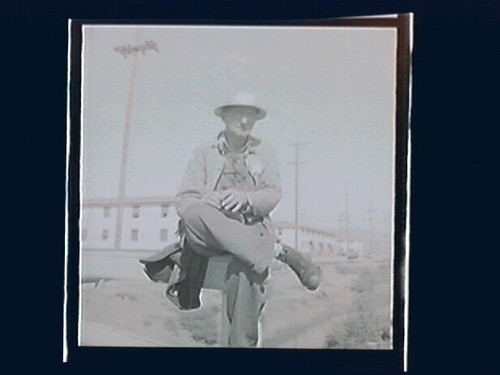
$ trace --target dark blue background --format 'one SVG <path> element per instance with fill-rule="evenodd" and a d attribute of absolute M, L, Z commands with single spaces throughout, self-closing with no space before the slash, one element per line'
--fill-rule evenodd
<path fill-rule="evenodd" d="M 2 95 L 0 110 L 3 128 L 4 194 L 5 200 L 3 234 L 5 241 L 3 269 L 10 270 L 3 283 L 3 314 L 4 342 L 3 368 L 10 362 L 13 373 L 104 373 L 108 374 L 189 373 L 281 373 L 326 374 L 351 373 L 380 374 L 399 373 L 391 362 L 374 354 L 293 351 L 149 350 L 145 351 L 108 349 L 92 350 L 74 358 L 70 364 L 61 364 L 62 341 L 66 136 L 67 40 L 67 19 L 273 20 L 305 19 L 414 12 L 414 46 L 412 124 L 413 145 L 411 239 L 410 374 L 498 374 L 499 368 L 495 356 L 499 349 L 496 318 L 498 251 L 498 207 L 495 176 L 498 171 L 496 133 L 499 121 L 493 114 L 493 104 L 498 102 L 498 90 L 493 94 L 497 63 L 495 53 L 499 43 L 494 33 L 499 25 L 495 1 L 426 0 L 262 1 L 140 1 L 0 0 Z"/>

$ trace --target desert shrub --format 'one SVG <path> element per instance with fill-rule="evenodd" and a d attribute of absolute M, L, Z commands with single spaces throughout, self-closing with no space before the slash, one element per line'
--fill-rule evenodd
<path fill-rule="evenodd" d="M 350 317 L 344 321 L 340 329 L 333 333 L 327 335 L 325 343 L 325 348 L 361 349 L 390 349 L 390 323 L 387 315 L 380 312 L 364 311 L 360 311 L 350 315 Z"/>
<path fill-rule="evenodd" d="M 390 268 L 389 264 L 381 264 L 374 267 L 367 267 L 362 269 L 358 277 L 354 282 L 351 289 L 358 293 L 356 300 L 349 309 L 346 317 L 334 331 L 326 336 L 324 347 L 329 348 L 358 349 L 389 349 L 391 346 L 390 340 L 391 334 L 391 326 L 389 310 L 390 297 Z"/>
<path fill-rule="evenodd" d="M 352 290 L 362 294 L 364 293 L 368 294 L 368 292 L 373 293 L 389 290 L 390 280 L 391 276 L 390 267 L 388 263 L 385 263 L 374 266 L 376 267 L 369 267 L 369 266 L 362 268 L 359 272 L 359 276 L 353 283 L 351 287 Z"/>
<path fill-rule="evenodd" d="M 180 323 L 183 328 L 189 331 L 192 338 L 196 341 L 209 345 L 213 345 L 217 343 L 218 337 L 218 330 L 217 315 L 214 309 L 201 309 L 185 314 L 183 314 L 180 319 Z"/>
<path fill-rule="evenodd" d="M 352 290 L 359 293 L 365 293 L 373 291 L 375 289 L 375 285 L 369 277 L 365 277 L 367 276 L 365 273 L 364 277 L 360 277 L 351 287 Z"/>
<path fill-rule="evenodd" d="M 338 274 L 342 275 L 346 275 L 355 274 L 359 273 L 359 266 L 355 263 L 346 263 L 342 262 L 341 264 L 340 262 L 335 264 L 335 268 Z"/>

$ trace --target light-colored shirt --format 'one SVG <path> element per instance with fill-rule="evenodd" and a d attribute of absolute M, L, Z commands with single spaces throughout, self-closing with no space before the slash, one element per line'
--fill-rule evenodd
<path fill-rule="evenodd" d="M 245 171 L 241 170 L 237 173 L 241 176 L 250 176 L 250 180 L 244 182 L 249 202 L 249 207 L 246 208 L 245 213 L 251 213 L 265 222 L 269 220 L 269 214 L 274 209 L 281 198 L 281 186 L 279 169 L 274 149 L 255 137 L 249 137 L 248 143 L 243 149 Z M 189 162 L 179 188 L 175 201 L 177 212 L 182 219 L 184 208 L 193 203 L 199 202 L 203 195 L 220 188 L 221 179 L 228 177 L 223 174 L 227 160 L 226 156 L 228 152 L 227 143 L 224 147 L 225 139 L 219 134 L 216 140 L 196 148 Z M 224 185 L 229 186 L 234 182 L 225 181 Z M 249 182 L 253 180 L 253 187 Z"/>

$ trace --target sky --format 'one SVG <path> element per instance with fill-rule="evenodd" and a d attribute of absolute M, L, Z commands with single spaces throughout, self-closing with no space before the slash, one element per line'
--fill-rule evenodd
<path fill-rule="evenodd" d="M 369 208 L 375 218 L 390 217 L 393 202 L 394 166 L 396 36 L 392 28 L 266 27 L 84 25 L 82 108 L 82 199 L 117 198 L 119 189 L 119 174 L 127 107 L 130 103 L 130 142 L 126 188 L 126 197 L 155 197 L 175 195 L 189 157 L 196 146 L 212 139 L 223 129 L 223 123 L 214 113 L 215 108 L 226 103 L 234 92 L 241 90 L 251 91 L 269 115 L 255 125 L 254 135 L 264 139 L 276 148 L 282 173 L 283 198 L 272 215 L 274 220 L 294 222 L 295 167 L 291 163 L 295 158 L 293 142 L 305 142 L 300 148 L 299 185 L 299 224 L 335 231 L 339 226 L 339 217 L 348 210 L 351 226 L 362 228 L 367 225 Z M 125 58 L 113 48 L 126 45 L 142 45 L 152 39 L 159 49 Z M 137 59 L 136 81 L 130 85 L 133 59 Z"/>

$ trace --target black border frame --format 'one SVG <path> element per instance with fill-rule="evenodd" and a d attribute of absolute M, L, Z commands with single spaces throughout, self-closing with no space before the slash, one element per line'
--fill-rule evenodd
<path fill-rule="evenodd" d="M 6 240 L 3 271 L 9 274 L 3 289 L 6 332 L 4 356 L 13 373 L 32 373 L 39 372 L 80 374 L 99 373 L 142 373 L 164 368 L 168 371 L 234 373 L 229 366 L 210 366 L 219 358 L 225 363 L 247 359 L 233 352 L 231 358 L 210 354 L 205 357 L 181 351 L 165 356 L 163 352 L 146 356 L 134 353 L 135 363 L 124 354 L 86 355 L 87 362 L 62 363 L 65 225 L 66 221 L 66 156 L 68 19 L 244 19 L 290 20 L 414 13 L 414 38 L 412 80 L 412 149 L 411 239 L 409 374 L 442 375 L 498 374 L 498 304 L 494 303 L 498 291 L 497 212 L 493 208 L 499 196 L 494 177 L 497 170 L 498 130 L 498 93 L 494 78 L 498 74 L 497 53 L 499 20 L 496 2 L 491 0 L 438 1 L 434 0 L 167 0 L 0 0 L 0 21 L 3 57 L 0 64 L 4 73 L 2 84 L 4 94 L 1 107 L 4 141 L 4 198 L 8 202 Z M 265 371 L 274 370 L 284 373 L 339 373 L 344 366 L 333 356 L 295 352 L 293 356 L 259 354 L 259 358 L 267 361 Z M 255 373 L 254 362 L 244 362 L 243 371 Z M 399 374 L 403 371 L 379 371 L 374 367 L 370 374 Z M 192 363 L 190 371 L 177 363 Z M 198 364 L 197 359 L 206 359 L 208 365 Z"/>
<path fill-rule="evenodd" d="M 67 308 L 67 330 L 68 362 L 83 364 L 98 360 L 101 365 L 110 365 L 116 360 L 138 364 L 132 358 L 161 363 L 161 357 L 172 355 L 194 356 L 207 359 L 224 357 L 228 350 L 245 358 L 252 358 L 255 351 L 240 349 L 216 348 L 124 348 L 78 347 L 79 284 L 79 221 L 80 200 L 79 193 L 80 175 L 79 170 L 80 148 L 82 36 L 84 25 L 112 24 L 117 25 L 156 25 L 265 26 L 289 26 L 393 28 L 397 31 L 397 40 L 395 138 L 395 166 L 394 235 L 393 242 L 395 246 L 393 268 L 394 275 L 393 328 L 393 350 L 273 349 L 258 349 L 257 358 L 289 359 L 291 355 L 297 359 L 305 355 L 328 361 L 331 370 L 344 371 L 358 371 L 376 373 L 380 371 L 384 373 L 402 371 L 404 359 L 405 309 L 405 272 L 410 251 L 406 247 L 407 225 L 409 218 L 408 207 L 408 145 L 410 124 L 411 50 L 411 14 L 400 14 L 395 17 L 386 17 L 382 16 L 282 21 L 256 21 L 220 20 L 208 22 L 204 20 L 152 20 L 146 19 L 108 20 L 71 20 L 70 36 L 69 117 L 70 124 L 69 128 L 68 209 Z"/>

